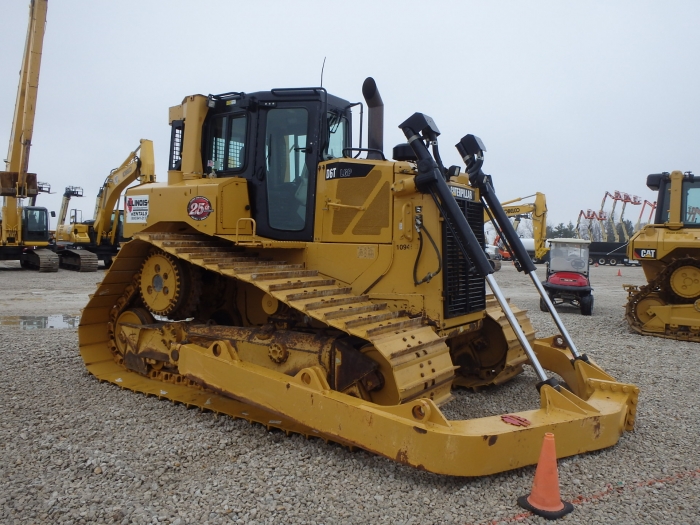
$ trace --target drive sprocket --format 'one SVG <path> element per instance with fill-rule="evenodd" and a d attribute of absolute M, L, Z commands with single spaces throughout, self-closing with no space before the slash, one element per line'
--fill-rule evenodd
<path fill-rule="evenodd" d="M 139 292 L 142 300 L 147 309 L 154 315 L 164 316 L 173 319 L 184 319 L 191 315 L 197 308 L 201 292 L 201 286 L 199 272 L 186 262 L 176 258 L 169 254 L 160 250 L 154 250 L 143 263 L 139 275 Z"/>

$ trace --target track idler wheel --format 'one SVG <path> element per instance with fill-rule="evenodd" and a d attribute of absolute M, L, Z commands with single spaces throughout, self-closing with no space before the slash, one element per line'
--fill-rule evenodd
<path fill-rule="evenodd" d="M 159 250 L 150 254 L 141 267 L 139 289 L 143 303 L 152 314 L 167 317 L 174 320 L 187 318 L 195 311 L 198 305 L 201 287 L 199 271 L 187 263 Z"/>
<path fill-rule="evenodd" d="M 651 320 L 654 316 L 648 313 L 649 308 L 655 306 L 663 306 L 667 304 L 662 298 L 655 294 L 651 294 L 640 300 L 636 306 L 635 311 L 636 316 L 642 324 L 644 324 Z"/>
<path fill-rule="evenodd" d="M 672 290 L 677 296 L 686 302 L 694 300 L 700 297 L 700 267 L 693 265 L 685 265 L 676 269 L 671 275 L 669 279 L 669 283 Z"/>
<path fill-rule="evenodd" d="M 129 347 L 127 339 L 122 332 L 121 327 L 123 324 L 146 325 L 155 323 L 155 320 L 149 312 L 143 308 L 134 308 L 125 311 L 119 316 L 116 322 L 114 331 L 115 335 L 115 342 L 118 352 L 123 356 L 124 356 Z"/>

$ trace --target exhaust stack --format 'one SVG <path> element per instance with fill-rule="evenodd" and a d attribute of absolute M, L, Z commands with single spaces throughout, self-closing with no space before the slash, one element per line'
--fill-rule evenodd
<path fill-rule="evenodd" d="M 368 108 L 368 148 L 378 150 L 383 152 L 383 135 L 384 105 L 381 97 L 378 91 L 375 80 L 371 77 L 365 79 L 362 88 L 362 92 Z M 382 157 L 377 151 L 369 151 L 367 155 L 367 159 L 381 159 Z"/>

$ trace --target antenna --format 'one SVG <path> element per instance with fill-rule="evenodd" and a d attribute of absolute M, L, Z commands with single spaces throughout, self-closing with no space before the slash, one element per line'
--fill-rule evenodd
<path fill-rule="evenodd" d="M 324 58 L 322 66 L 321 76 L 320 87 L 323 87 L 323 76 L 325 65 L 326 58 L 324 55 Z"/>

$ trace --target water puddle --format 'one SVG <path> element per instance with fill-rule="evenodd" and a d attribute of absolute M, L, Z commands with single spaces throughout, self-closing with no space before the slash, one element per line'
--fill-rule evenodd
<path fill-rule="evenodd" d="M 80 316 L 75 315 L 56 314 L 45 316 L 26 315 L 20 316 L 4 316 L 0 317 L 0 326 L 11 326 L 26 330 L 39 329 L 56 329 L 77 328 L 80 320 Z"/>

